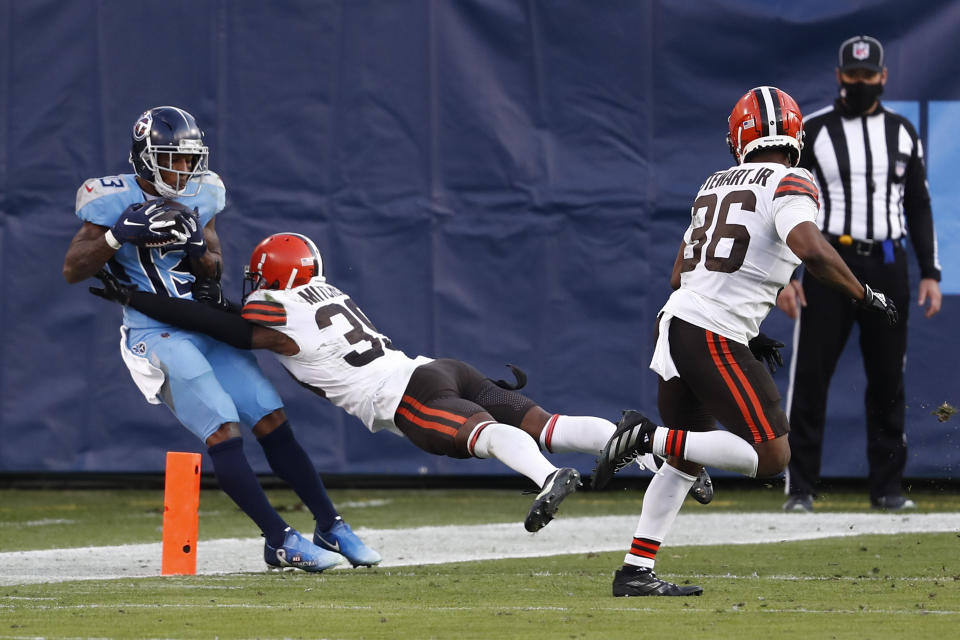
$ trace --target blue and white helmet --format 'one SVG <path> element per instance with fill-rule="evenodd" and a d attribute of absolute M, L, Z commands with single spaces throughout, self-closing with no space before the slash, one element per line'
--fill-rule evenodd
<path fill-rule="evenodd" d="M 134 124 L 132 134 L 132 146 L 129 160 L 139 177 L 152 184 L 160 196 L 170 198 L 195 195 L 200 186 L 195 183 L 193 193 L 187 193 L 189 180 L 206 172 L 209 149 L 203 143 L 203 132 L 199 129 L 193 116 L 185 110 L 171 106 L 160 106 L 145 111 Z M 192 155 L 188 171 L 172 170 L 174 155 Z M 177 175 L 177 187 L 168 184 L 162 179 L 161 170 Z"/>

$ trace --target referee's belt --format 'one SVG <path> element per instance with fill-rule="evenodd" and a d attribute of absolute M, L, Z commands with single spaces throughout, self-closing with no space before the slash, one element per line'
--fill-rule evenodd
<path fill-rule="evenodd" d="M 883 255 L 883 247 L 884 241 L 866 240 L 861 240 L 855 239 L 848 235 L 837 235 L 829 233 L 823 233 L 828 241 L 839 250 L 853 251 L 860 256 Z M 894 249 L 903 249 L 903 243 L 902 238 L 899 238 L 890 240 Z"/>

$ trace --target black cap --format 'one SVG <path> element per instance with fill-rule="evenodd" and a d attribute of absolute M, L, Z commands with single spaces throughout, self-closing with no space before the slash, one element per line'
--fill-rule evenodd
<path fill-rule="evenodd" d="M 839 70 L 843 72 L 855 69 L 866 69 L 876 72 L 882 72 L 884 67 L 883 60 L 884 54 L 882 44 L 876 39 L 869 36 L 856 36 L 844 41 L 839 50 Z"/>

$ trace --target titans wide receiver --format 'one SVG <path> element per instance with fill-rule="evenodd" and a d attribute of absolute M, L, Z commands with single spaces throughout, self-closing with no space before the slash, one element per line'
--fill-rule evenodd
<path fill-rule="evenodd" d="M 306 453 L 296 440 L 282 409 L 283 403 L 250 354 L 204 336 L 182 331 L 127 307 L 121 329 L 121 355 L 147 402 L 165 404 L 185 427 L 206 443 L 220 486 L 260 528 L 265 538 L 264 560 L 272 567 L 291 566 L 314 572 L 334 566 L 345 557 L 355 566 L 377 564 L 381 556 L 364 545 L 339 517 Z M 136 173 L 86 180 L 77 192 L 76 214 L 83 222 L 66 253 L 63 274 L 70 284 L 92 276 L 104 267 L 129 287 L 173 299 L 189 299 L 201 295 L 219 304 L 220 243 L 215 228 L 215 217 L 225 206 L 225 188 L 218 175 L 207 169 L 209 151 L 192 114 L 176 107 L 162 106 L 145 111 L 133 126 L 130 159 Z M 291 485 L 316 518 L 315 545 L 288 526 L 267 500 L 243 452 L 240 422 L 252 428 L 274 473 Z"/>
<path fill-rule="evenodd" d="M 268 237 L 253 250 L 246 276 L 255 289 L 245 300 L 241 316 L 207 306 L 124 290 L 105 278 L 105 289 L 98 293 L 181 327 L 206 333 L 241 348 L 268 349 L 276 353 L 281 363 L 299 382 L 361 420 L 370 431 L 386 430 L 404 436 L 423 451 L 455 458 L 494 458 L 531 479 L 540 489 L 523 524 L 533 533 L 551 521 L 561 501 L 579 486 L 579 473 L 573 468 L 555 468 L 540 451 L 559 453 L 574 451 L 597 454 L 614 431 L 614 423 L 597 417 L 550 414 L 518 392 L 526 377 L 516 368 L 517 384 L 490 380 L 467 363 L 451 359 L 411 358 L 391 345 L 349 296 L 325 280 L 321 256 L 313 242 L 300 234 L 282 233 Z"/>
<path fill-rule="evenodd" d="M 668 455 L 668 460 L 648 486 L 631 548 L 613 581 L 613 596 L 700 595 L 699 586 L 680 586 L 658 579 L 653 570 L 658 549 L 671 526 L 700 465 L 709 465 L 755 477 L 779 474 L 790 459 L 787 418 L 779 404 L 779 393 L 769 373 L 748 347 L 795 267 L 802 261 L 808 273 L 867 308 L 885 314 L 891 325 L 898 319 L 895 307 L 884 295 L 859 282 L 816 226 L 819 192 L 808 171 L 796 168 L 803 145 L 803 118 L 793 98 L 777 88 L 766 86 L 750 90 L 736 104 L 728 120 L 728 143 L 738 165 L 712 174 L 701 187 L 691 209 L 691 221 L 677 255 L 671 278 L 673 293 L 659 314 L 657 342 L 650 367 L 659 375 L 658 407 L 665 426 L 657 426 L 636 411 L 626 411 L 600 457 L 594 479 L 595 486 L 603 486 L 615 471 L 641 453 Z M 718 420 L 727 430 L 716 430 Z"/>

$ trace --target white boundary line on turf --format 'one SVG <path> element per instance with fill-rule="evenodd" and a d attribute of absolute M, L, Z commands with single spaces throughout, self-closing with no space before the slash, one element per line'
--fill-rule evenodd
<path fill-rule="evenodd" d="M 638 519 L 634 516 L 605 516 L 588 518 L 558 518 L 537 534 L 526 533 L 520 522 L 469 526 L 440 526 L 405 529 L 356 529 L 358 535 L 385 558 L 380 567 L 405 567 L 428 564 L 627 550 Z M 663 547 L 766 543 L 871 534 L 898 534 L 914 532 L 960 532 L 960 513 L 900 514 L 864 513 L 828 513 L 802 514 L 725 512 L 712 514 L 680 514 Z M 83 580 L 153 577 L 160 575 L 161 545 L 157 543 L 0 553 L 0 585 L 10 585 Z M 258 572 L 264 571 L 262 537 L 241 539 L 199 540 L 197 574 L 206 575 Z M 459 545 L 436 545 L 437 540 L 463 540 Z"/>

